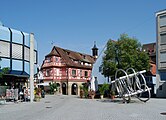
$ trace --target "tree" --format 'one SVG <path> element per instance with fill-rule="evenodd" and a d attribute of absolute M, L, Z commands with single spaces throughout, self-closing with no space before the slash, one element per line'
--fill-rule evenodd
<path fill-rule="evenodd" d="M 49 83 L 50 89 L 51 94 L 54 94 L 57 90 L 57 83 L 55 82 L 51 83 Z"/>
<path fill-rule="evenodd" d="M 102 65 L 102 73 L 105 77 L 108 76 L 114 76 L 115 73 L 117 69 L 122 69 L 126 70 L 126 69 L 131 67 L 135 69 L 137 71 L 146 70 L 148 71 L 150 67 L 149 61 L 149 57 L 148 54 L 141 50 L 142 46 L 141 45 L 136 38 L 131 38 L 126 34 L 122 34 L 118 40 L 118 41 L 109 40 L 107 43 L 107 49 L 104 51 L 105 55 L 103 58 Z"/>
<path fill-rule="evenodd" d="M 7 74 L 9 72 L 9 68 L 7 67 L 5 67 L 1 69 L 1 65 L 0 68 L 0 78 L 2 78 L 4 74 Z M 0 57 L 0 62 L 2 60 Z"/>

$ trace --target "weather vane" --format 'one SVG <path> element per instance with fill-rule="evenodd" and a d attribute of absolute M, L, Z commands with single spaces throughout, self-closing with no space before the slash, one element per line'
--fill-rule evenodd
<path fill-rule="evenodd" d="M 51 45 L 54 46 L 54 41 L 53 42 L 52 40 Z"/>

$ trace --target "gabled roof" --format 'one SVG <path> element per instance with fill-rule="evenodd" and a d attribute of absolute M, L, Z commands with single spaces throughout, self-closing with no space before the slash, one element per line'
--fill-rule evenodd
<path fill-rule="evenodd" d="M 50 53 L 44 57 L 46 57 L 57 56 L 62 58 L 63 62 L 65 62 L 66 65 L 71 67 L 86 68 L 92 68 L 92 66 L 89 66 L 81 64 L 82 62 L 85 63 L 93 64 L 95 62 L 95 58 L 93 56 L 77 52 L 65 49 L 55 46 L 54 46 Z"/>
<path fill-rule="evenodd" d="M 57 50 L 53 47 L 52 51 L 47 55 L 44 57 L 56 56 L 60 56 Z"/>

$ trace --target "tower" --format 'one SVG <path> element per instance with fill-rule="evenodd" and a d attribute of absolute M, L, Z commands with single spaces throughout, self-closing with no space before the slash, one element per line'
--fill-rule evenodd
<path fill-rule="evenodd" d="M 98 56 L 98 48 L 96 46 L 96 41 L 94 41 L 94 47 L 92 49 L 92 57 L 93 55 L 96 59 Z"/>

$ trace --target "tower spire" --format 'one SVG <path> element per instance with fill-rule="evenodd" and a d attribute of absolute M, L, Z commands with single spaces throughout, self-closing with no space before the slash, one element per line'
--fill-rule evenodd
<path fill-rule="evenodd" d="M 92 57 L 93 55 L 96 59 L 98 56 L 98 48 L 96 46 L 96 41 L 94 41 L 94 45 L 92 49 Z"/>

